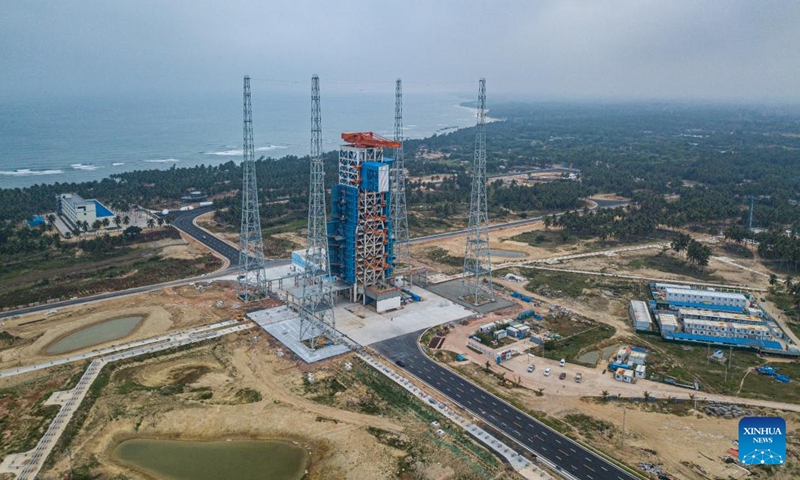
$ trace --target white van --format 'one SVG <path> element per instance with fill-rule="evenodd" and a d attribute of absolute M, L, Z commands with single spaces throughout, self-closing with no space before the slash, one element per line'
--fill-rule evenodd
<path fill-rule="evenodd" d="M 566 362 L 564 358 L 562 358 L 559 363 L 560 367 L 564 367 Z"/>
<path fill-rule="evenodd" d="M 549 376 L 551 371 L 551 369 L 550 368 L 546 368 L 544 372 L 544 376 Z"/>

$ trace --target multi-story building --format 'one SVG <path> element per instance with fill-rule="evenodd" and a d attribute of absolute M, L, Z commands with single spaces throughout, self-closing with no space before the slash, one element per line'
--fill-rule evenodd
<path fill-rule="evenodd" d="M 656 317 L 661 331 L 662 336 L 667 333 L 671 333 L 677 331 L 679 327 L 678 319 L 674 314 L 666 313 L 658 313 Z"/>
<path fill-rule="evenodd" d="M 671 307 L 710 308 L 724 310 L 735 310 L 742 311 L 749 305 L 749 301 L 744 294 L 733 292 L 721 292 L 710 290 L 686 289 L 684 288 L 664 287 L 665 298 Z"/>
<path fill-rule="evenodd" d="M 684 319 L 683 322 L 685 333 L 715 337 L 766 340 L 771 339 L 772 335 L 769 328 L 763 325 L 753 325 L 739 324 L 730 322 L 690 319 Z"/>
<path fill-rule="evenodd" d="M 698 309 L 680 308 L 678 311 L 680 317 L 685 320 L 687 319 L 730 322 L 751 325 L 760 325 L 764 323 L 763 319 L 757 316 L 731 312 Z"/>
<path fill-rule="evenodd" d="M 66 193 L 57 196 L 57 213 L 73 228 L 78 229 L 83 222 L 86 222 L 91 229 L 95 221 L 106 219 L 112 220 L 115 214 L 96 199 L 84 199 L 76 193 Z"/>

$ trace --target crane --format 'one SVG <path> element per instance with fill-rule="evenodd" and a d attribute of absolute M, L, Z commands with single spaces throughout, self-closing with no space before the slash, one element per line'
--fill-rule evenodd
<path fill-rule="evenodd" d="M 388 139 L 372 132 L 345 132 L 341 134 L 342 139 L 349 144 L 355 145 L 359 147 L 370 148 L 378 147 L 389 148 L 400 148 L 402 144 L 401 142 Z"/>

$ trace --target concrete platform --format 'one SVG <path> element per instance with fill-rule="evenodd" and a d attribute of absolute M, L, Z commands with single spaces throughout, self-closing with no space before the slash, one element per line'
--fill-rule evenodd
<path fill-rule="evenodd" d="M 350 351 L 349 347 L 344 344 L 319 347 L 314 352 L 300 341 L 300 319 L 298 314 L 284 306 L 248 313 L 247 316 L 306 362 L 312 363 L 336 356 Z"/>
<path fill-rule="evenodd" d="M 427 289 L 436 294 L 460 305 L 476 311 L 482 314 L 488 313 L 515 305 L 516 304 L 498 296 L 495 297 L 495 301 L 477 307 L 466 301 L 460 299 L 462 284 L 462 279 L 457 279 L 428 286 Z"/>
<path fill-rule="evenodd" d="M 422 297 L 423 301 L 407 303 L 405 307 L 396 311 L 379 314 L 372 309 L 359 304 L 343 303 L 337 305 L 334 311 L 337 329 L 351 339 L 361 345 L 365 346 L 408 333 L 462 319 L 471 317 L 475 312 L 427 290 L 417 287 L 411 287 L 411 291 Z"/>

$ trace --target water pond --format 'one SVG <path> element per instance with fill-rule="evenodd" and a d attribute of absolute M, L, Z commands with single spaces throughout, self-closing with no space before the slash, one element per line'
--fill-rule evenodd
<path fill-rule="evenodd" d="M 170 480 L 215 480 L 227 478 L 241 480 L 269 479 L 274 480 L 299 480 L 304 475 L 309 456 L 305 449 L 282 441 L 264 440 L 238 440 L 201 442 L 165 440 L 140 438 L 124 441 L 116 446 L 112 454 L 116 461 L 159 478 Z"/>
<path fill-rule="evenodd" d="M 55 355 L 60 354 L 96 345 L 121 338 L 129 334 L 139 323 L 142 319 L 141 315 L 114 319 L 93 325 L 75 332 L 48 346 L 46 350 L 46 354 Z"/>

